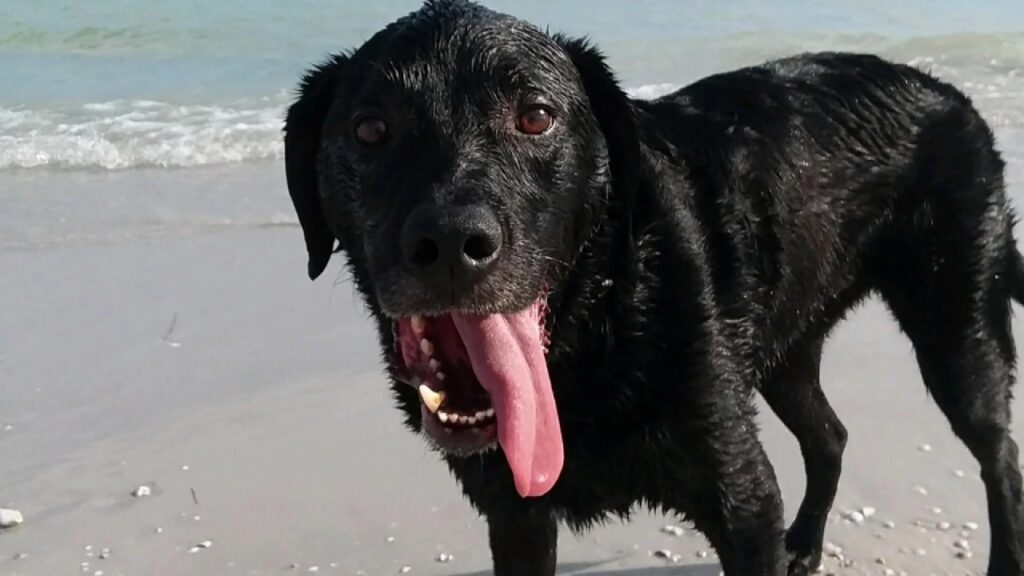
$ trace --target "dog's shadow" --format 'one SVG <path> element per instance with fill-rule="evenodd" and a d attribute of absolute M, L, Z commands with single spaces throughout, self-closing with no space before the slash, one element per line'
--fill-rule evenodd
<path fill-rule="evenodd" d="M 721 570 L 718 564 L 710 564 L 683 566 L 674 566 L 613 570 L 588 571 L 604 565 L 608 562 L 593 562 L 591 563 L 568 563 L 559 565 L 557 571 L 558 576 L 573 576 L 578 574 L 582 576 L 718 576 Z M 452 576 L 493 576 L 493 572 L 488 570 L 476 572 L 457 574 Z"/>

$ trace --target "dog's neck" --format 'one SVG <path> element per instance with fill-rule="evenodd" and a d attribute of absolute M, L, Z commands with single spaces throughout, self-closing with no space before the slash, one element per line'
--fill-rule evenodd
<path fill-rule="evenodd" d="M 600 184 L 605 188 L 594 194 L 595 201 L 588 211 L 588 221 L 573 261 L 566 267 L 549 295 L 550 314 L 548 327 L 551 331 L 553 356 L 557 358 L 573 350 L 614 345 L 614 335 L 609 330 L 621 315 L 642 312 L 631 307 L 643 307 L 644 303 L 633 296 L 638 289 L 643 289 L 642 269 L 650 255 L 643 250 L 644 239 L 636 235 L 636 230 L 643 230 L 644 209 L 637 206 L 638 199 L 643 204 L 645 177 L 621 183 L 609 180 Z"/>

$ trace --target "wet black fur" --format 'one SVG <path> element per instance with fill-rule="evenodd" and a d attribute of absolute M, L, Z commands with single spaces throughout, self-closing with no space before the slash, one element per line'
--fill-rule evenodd
<path fill-rule="evenodd" d="M 869 294 L 880 295 L 914 345 L 925 382 L 954 429 L 981 464 L 993 531 L 989 575 L 1024 575 L 1024 521 L 1017 447 L 1008 433 L 1015 350 L 1010 330 L 1010 300 L 1024 295 L 1024 267 L 1016 250 L 1000 160 L 989 129 L 964 94 L 917 70 L 864 55 L 830 53 L 798 56 L 705 79 L 654 101 L 631 100 L 623 94 L 599 53 L 582 41 L 549 35 L 466 2 L 436 1 L 379 33 L 353 54 L 335 57 L 308 74 L 286 121 L 287 180 L 309 248 L 309 274 L 317 277 L 334 250 L 341 250 L 378 324 L 386 358 L 393 346 L 389 314 L 435 309 L 513 310 L 550 288 L 551 371 L 565 443 L 566 467 L 554 490 L 540 499 L 520 500 L 501 452 L 446 460 L 471 501 L 488 519 L 497 575 L 548 576 L 554 574 L 557 521 L 578 530 L 643 504 L 683 514 L 711 539 L 728 574 L 801 574 L 818 565 L 826 516 L 835 494 L 846 435 L 817 382 L 822 342 L 844 313 Z M 508 230 L 506 262 L 478 285 L 438 295 L 406 278 L 396 255 L 397 226 L 421 202 L 483 203 L 495 210 Z M 801 443 L 809 486 L 793 526 L 783 533 L 781 501 L 772 468 L 758 441 L 751 395 L 757 389 Z M 552 100 L 561 112 L 551 139 L 529 141 L 503 133 L 500 115 L 531 89 Z M 351 115 L 365 104 L 386 108 L 399 131 L 390 149 L 362 150 L 351 139 Z M 420 427 L 418 400 L 411 387 L 396 382 L 394 392 L 413 430 Z"/>

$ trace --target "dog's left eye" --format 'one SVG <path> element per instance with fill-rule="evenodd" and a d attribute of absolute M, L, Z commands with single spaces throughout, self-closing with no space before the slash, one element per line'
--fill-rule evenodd
<path fill-rule="evenodd" d="M 525 134 L 532 135 L 539 135 L 548 131 L 554 123 L 554 116 L 552 112 L 549 108 L 541 106 L 534 106 L 520 113 L 516 121 L 517 130 Z"/>
<path fill-rule="evenodd" d="M 389 135 L 387 123 L 383 119 L 373 116 L 366 116 L 357 120 L 354 129 L 355 137 L 362 143 L 368 145 L 373 145 L 382 143 L 387 140 Z"/>

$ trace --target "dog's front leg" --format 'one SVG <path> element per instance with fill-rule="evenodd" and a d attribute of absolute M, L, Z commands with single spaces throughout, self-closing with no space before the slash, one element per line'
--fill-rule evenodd
<path fill-rule="evenodd" d="M 684 464 L 674 482 L 680 489 L 673 494 L 674 508 L 683 513 L 708 539 L 717 552 L 725 576 L 784 576 L 786 571 L 782 498 L 773 469 L 757 436 L 753 410 L 741 387 L 723 387 L 709 401 L 704 414 L 687 414 L 672 443 L 678 451 L 674 459 Z"/>
<path fill-rule="evenodd" d="M 493 559 L 495 576 L 554 576 L 556 567 L 557 531 L 557 523 L 552 515 L 542 512 L 501 511 L 488 514 L 489 536 Z"/>
<path fill-rule="evenodd" d="M 728 576 L 782 576 L 786 574 L 782 501 L 772 468 L 756 437 L 747 438 L 732 447 L 740 448 L 729 457 L 705 469 L 699 488 L 693 492 L 693 500 L 686 514 L 700 531 L 706 535 L 718 554 L 724 574 Z M 753 426 L 739 426 L 740 430 L 754 430 Z"/>

